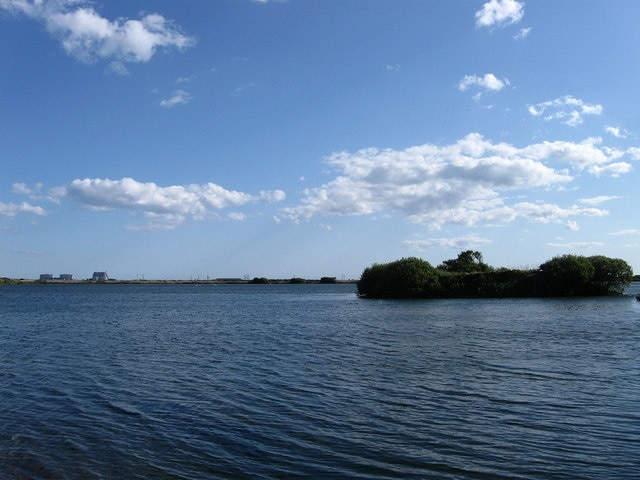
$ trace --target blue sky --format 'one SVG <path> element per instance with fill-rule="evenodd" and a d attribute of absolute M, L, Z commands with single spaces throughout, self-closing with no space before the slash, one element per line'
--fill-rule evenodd
<path fill-rule="evenodd" d="M 40 273 L 69 273 L 80 279 L 104 269 L 114 278 L 319 277 L 358 278 L 365 266 L 416 255 L 436 265 L 466 249 L 480 250 L 490 265 L 533 268 L 556 255 L 568 253 L 624 258 L 640 273 L 640 216 L 637 211 L 640 162 L 640 115 L 634 93 L 640 84 L 640 1 L 524 0 L 164 0 L 160 1 L 0 0 L 0 277 L 37 278 Z"/>

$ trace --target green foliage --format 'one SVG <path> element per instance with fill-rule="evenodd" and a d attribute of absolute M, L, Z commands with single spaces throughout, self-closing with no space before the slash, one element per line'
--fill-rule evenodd
<path fill-rule="evenodd" d="M 633 275 L 631 267 L 623 260 L 610 258 L 603 256 L 595 256 L 589 257 L 570 255 L 557 256 L 540 266 L 540 287 L 542 295 L 561 296 L 576 296 L 621 294 L 632 279 Z"/>
<path fill-rule="evenodd" d="M 482 253 L 478 251 L 467 250 L 460 253 L 456 259 L 445 260 L 443 263 L 438 266 L 438 269 L 448 272 L 464 273 L 483 272 L 491 271 L 491 267 L 484 263 Z"/>
<path fill-rule="evenodd" d="M 436 270 L 427 262 L 418 258 L 412 257 L 399 260 L 386 264 L 375 264 L 364 271 L 357 285 L 359 294 L 374 298 L 422 298 L 429 297 L 439 290 L 439 278 Z"/>
<path fill-rule="evenodd" d="M 330 284 L 337 283 L 337 278 L 335 277 L 321 277 L 319 281 L 319 283 L 324 284 Z"/>
<path fill-rule="evenodd" d="M 603 292 L 595 294 L 622 294 L 625 288 L 633 279 L 633 272 L 631 267 L 622 259 L 609 258 L 604 256 L 593 256 L 588 258 L 594 267 L 595 271 L 591 281 L 593 289 L 597 292 Z"/>
<path fill-rule="evenodd" d="M 291 284 L 302 284 L 306 283 L 306 280 L 304 278 L 294 277 L 289 280 L 290 285 Z"/>
<path fill-rule="evenodd" d="M 555 257 L 541 265 L 539 270 L 528 270 L 494 269 L 483 262 L 481 253 L 468 250 L 460 254 L 457 259 L 447 260 L 436 269 L 422 259 L 411 257 L 384 264 L 375 264 L 365 269 L 357 285 L 359 294 L 371 298 L 462 298 L 556 296 L 610 295 L 621 294 L 633 278 L 632 268 L 624 261 L 600 256 L 587 257 L 572 255 Z"/>
<path fill-rule="evenodd" d="M 254 277 L 253 279 L 248 282 L 248 283 L 253 284 L 268 284 L 270 283 L 269 279 L 268 279 L 264 277 Z"/>
<path fill-rule="evenodd" d="M 564 255 L 555 257 L 540 266 L 541 278 L 540 287 L 542 295 L 557 296 L 578 296 L 587 294 L 587 286 L 594 274 L 595 269 L 592 263 L 588 261 L 585 257 L 573 255 Z"/>

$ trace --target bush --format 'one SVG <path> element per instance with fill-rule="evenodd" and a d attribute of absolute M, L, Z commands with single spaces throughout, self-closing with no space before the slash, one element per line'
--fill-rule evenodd
<path fill-rule="evenodd" d="M 248 283 L 253 284 L 268 284 L 270 283 L 269 279 L 268 279 L 264 277 L 254 277 L 253 279 L 248 282 Z"/>
<path fill-rule="evenodd" d="M 624 261 L 600 256 L 587 257 L 572 255 L 555 257 L 541 265 L 539 270 L 529 270 L 495 269 L 483 263 L 480 252 L 467 251 L 461 253 L 457 259 L 445 261 L 436 269 L 422 259 L 411 257 L 384 264 L 375 264 L 365 269 L 357 284 L 359 295 L 371 298 L 462 298 L 556 296 L 609 295 L 621 294 L 633 278 L 632 268 Z"/>
<path fill-rule="evenodd" d="M 332 284 L 337 283 L 337 278 L 335 277 L 321 277 L 319 281 L 319 283 L 324 284 Z"/>
<path fill-rule="evenodd" d="M 375 264 L 364 271 L 357 285 L 359 294 L 364 296 L 376 298 L 422 298 L 434 296 L 439 289 L 439 277 L 437 272 L 427 261 L 412 257 L 399 260 L 383 265 Z"/>

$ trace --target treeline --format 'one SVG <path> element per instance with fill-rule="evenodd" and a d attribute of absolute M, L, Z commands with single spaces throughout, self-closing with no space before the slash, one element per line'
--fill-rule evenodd
<path fill-rule="evenodd" d="M 435 267 L 426 261 L 415 257 L 407 258 L 384 264 L 375 264 L 365 269 L 357 285 L 359 295 L 369 298 L 487 298 L 585 296 L 620 295 L 633 278 L 632 269 L 624 260 L 599 256 L 588 257 L 573 255 L 558 256 L 544 263 L 536 270 L 520 270 L 492 267 L 484 263 L 481 252 L 468 250 L 460 253 L 457 258 L 448 260 Z"/>
<path fill-rule="evenodd" d="M 337 277 L 322 277 L 318 280 L 310 280 L 298 277 L 293 277 L 287 280 L 279 280 L 269 279 L 265 277 L 254 277 L 253 279 L 248 281 L 247 283 L 252 284 L 262 284 L 279 283 L 302 284 L 312 283 L 329 284 L 333 284 L 338 283 Z"/>

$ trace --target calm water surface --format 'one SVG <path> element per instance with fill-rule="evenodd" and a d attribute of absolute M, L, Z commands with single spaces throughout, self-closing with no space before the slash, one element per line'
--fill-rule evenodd
<path fill-rule="evenodd" d="M 633 298 L 400 301 L 358 300 L 352 285 L 19 285 L 0 287 L 0 478 L 29 479 L 405 478 L 436 479 L 634 479 L 640 476 L 640 303 Z"/>

